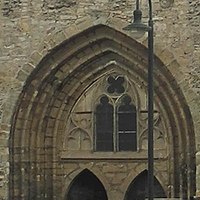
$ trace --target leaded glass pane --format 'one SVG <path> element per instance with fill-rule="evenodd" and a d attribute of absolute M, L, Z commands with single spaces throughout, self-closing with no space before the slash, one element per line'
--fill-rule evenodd
<path fill-rule="evenodd" d="M 131 99 L 129 96 L 125 96 L 122 100 L 121 104 L 118 108 L 117 114 L 118 118 L 118 129 L 119 147 L 119 151 L 136 151 L 137 149 L 137 136 L 136 134 L 137 126 L 136 107 L 132 104 L 131 103 Z"/>
<path fill-rule="evenodd" d="M 102 96 L 100 100 L 100 104 L 96 107 L 96 150 L 99 151 L 113 151 L 113 107 L 109 102 L 108 98 L 106 96 Z"/>

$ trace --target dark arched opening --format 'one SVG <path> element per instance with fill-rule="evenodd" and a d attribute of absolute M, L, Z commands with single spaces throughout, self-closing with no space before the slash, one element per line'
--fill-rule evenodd
<path fill-rule="evenodd" d="M 74 180 L 69 189 L 69 191 L 66 198 L 64 199 L 69 200 L 108 200 L 106 192 L 104 188 L 104 187 L 100 181 L 93 173 L 86 169 L 87 170 L 83 170 Z"/>
<path fill-rule="evenodd" d="M 147 170 L 146 170 L 141 173 L 133 180 L 128 188 L 128 189 L 125 196 L 125 200 L 146 200 L 144 199 L 148 197 L 148 182 L 147 184 L 148 178 L 147 180 L 148 176 Z M 154 176 L 154 198 L 165 198 L 166 196 L 164 191 L 161 185 L 158 180 Z"/>

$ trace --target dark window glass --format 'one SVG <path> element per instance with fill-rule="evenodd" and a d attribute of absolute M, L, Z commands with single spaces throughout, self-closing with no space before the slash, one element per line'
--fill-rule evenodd
<path fill-rule="evenodd" d="M 113 107 L 109 102 L 109 101 L 108 97 L 104 96 L 100 98 L 100 103 L 96 108 L 96 150 L 99 151 L 113 151 Z"/>
<path fill-rule="evenodd" d="M 131 99 L 129 96 L 125 96 L 122 100 L 122 102 L 120 106 L 119 105 L 117 113 L 118 119 L 118 127 L 119 147 L 119 151 L 136 151 L 137 149 L 137 136 L 136 134 L 137 126 L 136 109 L 134 105 L 132 104 L 131 103 Z"/>

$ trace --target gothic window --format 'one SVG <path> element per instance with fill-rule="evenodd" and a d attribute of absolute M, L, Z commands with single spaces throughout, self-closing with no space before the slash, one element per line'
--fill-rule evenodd
<path fill-rule="evenodd" d="M 122 100 L 122 102 L 120 106 L 119 106 L 117 110 L 118 128 L 118 135 L 119 151 L 136 151 L 137 149 L 137 141 L 136 132 L 137 128 L 136 115 L 136 107 L 131 103 L 131 99 L 129 96 L 125 96 Z"/>
<path fill-rule="evenodd" d="M 108 85 L 107 88 L 107 95 L 103 95 L 100 99 L 96 107 L 95 112 L 95 150 L 98 151 L 137 151 L 137 119 L 136 108 L 132 101 L 131 97 L 125 93 L 124 83 L 125 81 L 124 77 L 121 76 L 115 77 L 110 76 L 107 80 Z"/>
<path fill-rule="evenodd" d="M 108 97 L 104 96 L 100 98 L 100 103 L 96 108 L 96 150 L 101 151 L 112 151 L 113 149 L 113 107 L 109 102 L 109 101 Z"/>

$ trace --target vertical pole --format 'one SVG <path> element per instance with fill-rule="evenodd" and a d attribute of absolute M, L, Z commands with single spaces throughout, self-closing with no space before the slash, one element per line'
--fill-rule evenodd
<path fill-rule="evenodd" d="M 154 105 L 153 98 L 154 94 L 153 79 L 154 56 L 154 52 L 153 45 L 154 44 L 153 39 L 153 28 L 152 11 L 152 7 L 151 0 L 149 0 L 149 25 L 150 29 L 148 32 L 148 198 L 149 200 L 153 200 L 154 198 L 154 139 L 153 132 L 154 126 L 153 122 L 154 114 Z"/>
<path fill-rule="evenodd" d="M 139 10 L 139 0 L 136 0 L 136 10 Z"/>

